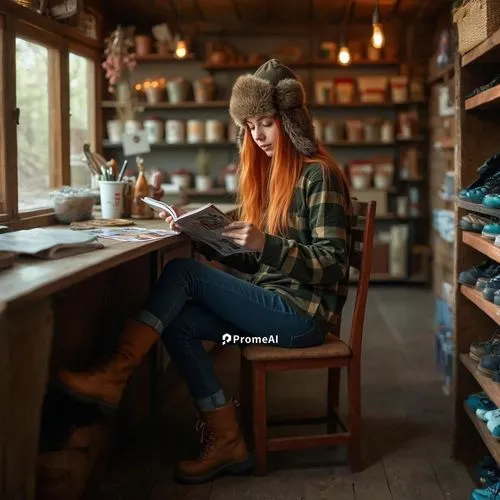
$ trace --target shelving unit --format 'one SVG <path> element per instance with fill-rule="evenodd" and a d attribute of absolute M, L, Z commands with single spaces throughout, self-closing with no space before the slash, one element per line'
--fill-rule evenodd
<path fill-rule="evenodd" d="M 391 142 L 373 141 L 354 142 L 345 140 L 324 143 L 342 163 L 350 159 L 358 159 L 387 156 L 395 158 L 394 189 L 385 192 L 389 214 L 380 213 L 377 219 L 381 230 L 390 231 L 396 225 L 408 225 L 408 238 L 406 246 L 407 268 L 405 276 L 401 277 L 374 271 L 374 281 L 398 281 L 406 283 L 428 282 L 430 276 L 422 277 L 422 270 L 427 268 L 425 252 L 413 252 L 413 246 L 427 246 L 427 231 L 429 220 L 425 207 L 426 162 L 422 158 L 418 166 L 418 173 L 409 178 L 399 175 L 401 155 L 408 150 L 424 151 L 427 141 L 422 113 L 426 111 L 426 100 L 412 99 L 410 92 L 408 100 L 401 102 L 384 101 L 380 103 L 362 102 L 358 99 L 348 103 L 325 104 L 314 102 L 313 80 L 333 77 L 372 75 L 397 76 L 401 71 L 401 61 L 390 60 L 353 62 L 346 68 L 333 61 L 319 60 L 312 56 L 313 49 L 311 44 L 309 57 L 295 64 L 288 64 L 302 78 L 307 75 L 306 91 L 308 96 L 308 105 L 314 118 L 322 119 L 334 119 L 338 116 L 345 120 L 369 117 L 382 117 L 394 123 L 394 138 Z M 238 74 L 255 70 L 260 64 L 236 63 L 214 64 L 197 60 L 195 56 L 182 60 L 152 54 L 138 58 L 139 80 L 159 75 L 168 79 L 177 72 L 189 80 L 211 74 L 216 80 L 218 88 L 216 100 L 200 103 L 190 100 L 177 104 L 166 102 L 151 104 L 142 99 L 133 103 L 133 108 L 138 119 L 149 116 L 165 119 L 187 120 L 195 117 L 200 120 L 217 119 L 228 122 L 227 111 L 229 107 L 228 94 Z M 217 158 L 216 163 L 236 161 L 238 152 L 237 145 L 232 141 L 198 144 L 189 143 L 173 144 L 162 142 L 151 144 L 152 155 L 155 159 L 153 165 L 158 168 L 162 163 L 170 166 L 178 161 L 185 162 L 201 148 L 209 149 L 213 158 Z M 396 133 L 398 113 L 412 110 L 418 112 L 419 120 L 418 136 L 410 137 L 398 137 Z M 407 196 L 411 190 L 418 190 L 421 210 L 414 217 L 408 207 L 408 217 L 395 217 L 397 196 Z M 121 144 L 104 139 L 101 143 L 101 150 L 121 161 Z M 101 104 L 105 117 L 112 117 L 114 110 L 122 106 L 113 100 L 103 100 Z M 191 199 L 205 199 L 209 194 L 191 190 L 187 196 Z M 216 202 L 227 195 L 219 193 L 211 201 Z M 170 73 L 159 70 L 168 66 Z M 174 167 L 186 166 L 181 163 Z M 177 68 L 176 63 L 183 63 Z"/>
<path fill-rule="evenodd" d="M 500 444 L 491 435 L 486 426 L 464 407 L 464 401 L 469 394 L 483 390 L 496 405 L 500 407 L 500 385 L 477 371 L 477 364 L 467 356 L 471 342 L 490 338 L 500 323 L 500 307 L 484 299 L 479 291 L 466 286 L 456 286 L 454 324 L 455 369 L 454 376 L 455 418 L 453 452 L 456 458 L 470 464 L 486 447 L 500 465 Z M 465 96 L 470 94 L 474 89 L 491 81 L 500 62 L 500 29 L 487 40 L 457 60 L 455 65 L 458 117 L 456 178 L 457 190 L 468 186 L 477 176 L 477 168 L 488 158 L 500 149 L 500 118 L 498 111 L 500 88 L 494 87 L 466 100 Z M 495 246 L 492 240 L 483 239 L 480 235 L 459 230 L 456 240 L 454 264 L 454 275 L 479 263 L 487 257 L 500 263 L 500 248 Z M 500 210 L 491 209 L 478 204 L 457 200 L 454 204 L 457 221 L 466 213 L 473 212 L 499 217 Z"/>

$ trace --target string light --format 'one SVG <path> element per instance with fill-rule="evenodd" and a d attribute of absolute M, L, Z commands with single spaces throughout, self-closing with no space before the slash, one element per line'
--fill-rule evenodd
<path fill-rule="evenodd" d="M 371 45 L 375 48 L 379 49 L 383 47 L 385 43 L 385 39 L 382 26 L 380 22 L 379 1 L 377 0 L 372 20 L 373 31 L 371 39 Z"/>
<path fill-rule="evenodd" d="M 345 40 L 345 36 L 343 36 L 340 41 L 340 47 L 338 55 L 338 60 L 339 64 L 344 65 L 344 66 L 350 64 L 351 60 L 351 55 L 347 44 Z"/>
<path fill-rule="evenodd" d="M 179 39 L 176 45 L 175 54 L 177 58 L 181 59 L 186 57 L 187 53 L 187 46 L 186 42 L 182 39 Z"/>

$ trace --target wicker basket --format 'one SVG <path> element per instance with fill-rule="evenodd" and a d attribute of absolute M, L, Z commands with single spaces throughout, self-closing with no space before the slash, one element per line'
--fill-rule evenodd
<path fill-rule="evenodd" d="M 453 15 L 453 21 L 457 24 L 458 38 L 458 51 L 462 55 L 471 50 L 490 36 L 500 27 L 500 0 L 470 0 L 464 5 L 456 9 Z"/>

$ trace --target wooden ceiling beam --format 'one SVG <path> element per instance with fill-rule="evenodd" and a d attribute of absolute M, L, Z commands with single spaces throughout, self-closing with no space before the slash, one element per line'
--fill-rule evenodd
<path fill-rule="evenodd" d="M 312 22 L 312 21 L 314 17 L 314 0 L 309 0 L 308 5 L 308 14 L 307 19 L 308 17 L 308 23 Z"/>
<path fill-rule="evenodd" d="M 193 2 L 193 4 L 201 19 L 202 20 L 206 20 L 206 17 L 204 13 L 199 4 L 198 0 L 192 0 Z"/>
<path fill-rule="evenodd" d="M 232 5 L 235 12 L 236 17 L 240 23 L 243 20 L 239 6 L 237 2 L 237 0 L 231 0 Z"/>
<path fill-rule="evenodd" d="M 393 17 L 397 17 L 398 14 L 401 8 L 403 1 L 404 0 L 395 0 L 392 7 L 389 17 L 391 18 Z"/>

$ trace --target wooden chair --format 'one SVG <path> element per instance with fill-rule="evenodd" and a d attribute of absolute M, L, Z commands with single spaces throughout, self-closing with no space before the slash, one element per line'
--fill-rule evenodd
<path fill-rule="evenodd" d="M 327 342 L 320 346 L 310 348 L 296 349 L 262 346 L 250 346 L 243 349 L 241 355 L 240 401 L 244 422 L 251 421 L 252 437 L 256 458 L 256 473 L 261 476 L 267 473 L 267 453 L 271 451 L 290 450 L 337 445 L 348 445 L 350 464 L 353 472 L 361 469 L 361 398 L 360 377 L 362 337 L 372 257 L 376 202 L 364 203 L 353 201 L 354 220 L 364 219 L 364 228 L 353 228 L 350 265 L 360 271 L 349 338 L 345 344 L 340 338 L 340 317 L 338 323 L 338 331 L 329 333 Z M 266 396 L 266 374 L 272 371 L 318 369 L 328 368 L 327 415 L 304 415 L 273 420 L 268 418 Z M 308 424 L 326 421 L 327 427 L 327 434 L 276 438 L 268 438 L 268 425 L 287 425 Z M 347 427 L 343 424 L 337 414 L 341 368 L 347 368 L 348 410 Z M 340 426 L 342 431 L 335 432 Z"/>

